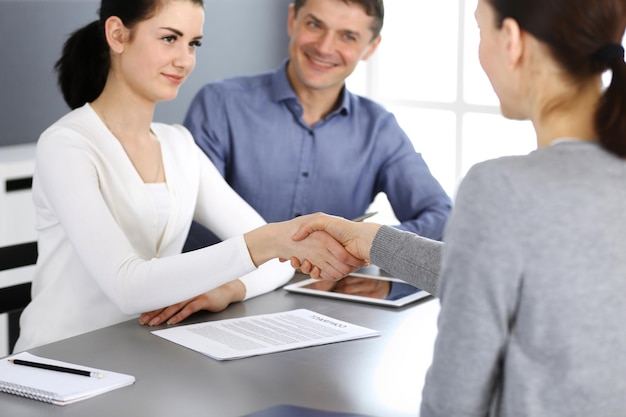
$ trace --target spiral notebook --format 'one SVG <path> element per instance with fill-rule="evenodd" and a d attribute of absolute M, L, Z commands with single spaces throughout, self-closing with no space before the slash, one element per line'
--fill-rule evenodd
<path fill-rule="evenodd" d="M 0 360 L 0 391 L 57 405 L 64 405 L 87 399 L 121 387 L 133 384 L 135 380 L 134 376 L 50 359 L 36 356 L 27 352 L 23 352 Z M 20 365 L 8 361 L 12 359 L 19 359 L 34 362 L 66 367 L 98 373 L 100 377 L 92 377 Z"/>

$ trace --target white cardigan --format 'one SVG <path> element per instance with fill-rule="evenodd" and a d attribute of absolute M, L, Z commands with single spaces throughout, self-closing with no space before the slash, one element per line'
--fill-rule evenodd
<path fill-rule="evenodd" d="M 160 142 L 172 209 L 161 239 L 158 238 L 156 206 L 153 199 L 119 142 L 109 131 L 88 104 L 64 116 L 45 131 L 38 140 L 33 185 L 33 198 L 36 211 L 39 255 L 33 279 L 32 301 L 23 312 L 20 323 L 21 333 L 15 350 L 20 351 L 127 320 L 141 313 L 173 304 L 200 294 L 234 279 L 241 278 L 247 289 L 246 298 L 272 290 L 288 281 L 293 276 L 293 268 L 274 259 L 255 270 L 242 234 L 262 225 L 265 221 L 229 187 L 209 160 L 197 147 L 188 131 L 183 126 L 154 123 L 152 129 Z M 210 229 L 225 241 L 207 248 L 180 254 L 193 218 Z"/>

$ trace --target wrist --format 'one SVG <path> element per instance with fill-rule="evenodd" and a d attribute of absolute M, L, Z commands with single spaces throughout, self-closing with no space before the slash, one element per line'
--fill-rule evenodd
<path fill-rule="evenodd" d="M 359 245 L 358 251 L 361 258 L 368 262 L 371 262 L 370 255 L 371 248 L 375 237 L 379 230 L 382 225 L 375 223 L 369 223 L 367 222 L 359 224 L 363 233 L 360 233 Z"/>
<path fill-rule="evenodd" d="M 245 299 L 246 294 L 247 290 L 244 283 L 241 280 L 237 279 L 227 283 L 223 285 L 223 289 L 227 291 L 228 295 L 229 303 L 241 301 Z"/>
<path fill-rule="evenodd" d="M 244 238 L 248 251 L 253 263 L 257 268 L 270 259 L 268 249 L 272 246 L 268 239 L 271 238 L 271 233 L 268 233 L 269 224 L 261 227 L 244 234 Z"/>

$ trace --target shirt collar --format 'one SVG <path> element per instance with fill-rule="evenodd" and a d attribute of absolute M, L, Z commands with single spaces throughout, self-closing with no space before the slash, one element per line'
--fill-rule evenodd
<path fill-rule="evenodd" d="M 281 66 L 276 69 L 272 76 L 271 86 L 272 92 L 272 97 L 275 102 L 290 100 L 296 100 L 299 104 L 300 102 L 287 77 L 287 65 L 290 60 L 286 60 Z M 351 106 L 351 94 L 344 85 L 341 92 L 341 101 L 340 106 L 327 117 L 333 116 L 337 114 L 346 115 L 350 114 Z"/>

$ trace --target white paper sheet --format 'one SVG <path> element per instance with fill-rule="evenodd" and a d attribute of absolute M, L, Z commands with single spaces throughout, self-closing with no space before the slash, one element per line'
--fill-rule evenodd
<path fill-rule="evenodd" d="M 154 331 L 153 334 L 218 360 L 228 360 L 338 342 L 369 337 L 378 336 L 380 332 L 322 315 L 306 309 L 299 309 L 291 311 L 201 323 Z"/>

